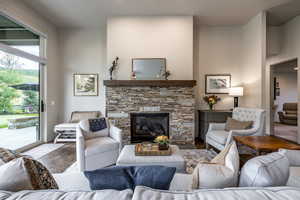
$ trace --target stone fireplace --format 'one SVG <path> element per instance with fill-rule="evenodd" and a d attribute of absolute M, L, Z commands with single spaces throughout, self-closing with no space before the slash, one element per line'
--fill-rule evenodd
<path fill-rule="evenodd" d="M 195 107 L 195 103 L 194 88 L 196 81 L 155 80 L 151 81 L 133 80 L 109 80 L 104 82 L 105 87 L 106 109 L 106 115 L 113 124 L 123 130 L 123 144 L 129 144 L 143 140 L 150 141 L 158 134 L 168 134 L 170 138 L 171 143 L 176 144 L 185 144 L 194 145 Z M 143 139 L 139 136 L 145 136 Z"/>
<path fill-rule="evenodd" d="M 140 113 L 130 113 L 131 131 L 131 143 L 143 142 L 148 141 L 152 142 L 156 137 L 160 135 L 164 135 L 169 136 L 169 113 L 148 113 L 142 112 Z"/>

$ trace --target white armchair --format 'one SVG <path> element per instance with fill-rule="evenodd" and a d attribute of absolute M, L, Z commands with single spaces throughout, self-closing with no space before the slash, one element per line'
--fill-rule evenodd
<path fill-rule="evenodd" d="M 233 136 L 257 136 L 264 135 L 265 113 L 265 111 L 261 109 L 245 108 L 234 108 L 232 118 L 236 120 L 243 121 L 253 121 L 253 124 L 251 129 L 243 130 L 239 130 L 225 131 L 225 123 L 210 123 L 208 131 L 206 135 L 206 142 L 207 146 L 211 145 L 219 150 L 223 150 L 226 145 L 231 143 Z"/>
<path fill-rule="evenodd" d="M 78 167 L 80 171 L 93 170 L 109 166 L 115 164 L 119 155 L 119 153 L 122 147 L 122 130 L 112 125 L 108 125 L 107 129 L 95 133 L 89 132 L 88 121 L 83 119 L 78 125 L 76 131 L 76 154 Z"/>

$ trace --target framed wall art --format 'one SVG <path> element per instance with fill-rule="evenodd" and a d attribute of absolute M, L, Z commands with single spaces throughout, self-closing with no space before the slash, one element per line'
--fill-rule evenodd
<path fill-rule="evenodd" d="M 209 74 L 205 75 L 205 93 L 208 94 L 227 94 L 229 93 L 229 89 L 231 86 L 231 75 L 229 74 Z"/>
<path fill-rule="evenodd" d="M 98 74 L 75 74 L 73 75 L 74 91 L 74 96 L 98 96 Z"/>

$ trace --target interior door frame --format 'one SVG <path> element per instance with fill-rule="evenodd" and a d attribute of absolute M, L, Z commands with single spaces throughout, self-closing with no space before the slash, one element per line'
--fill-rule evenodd
<path fill-rule="evenodd" d="M 283 63 L 289 62 L 295 60 L 297 61 L 297 67 L 299 67 L 299 60 L 296 56 L 295 58 L 287 59 L 270 65 L 270 86 L 270 108 L 269 106 L 270 114 L 270 125 L 269 123 L 270 129 L 270 135 L 274 135 L 275 134 L 274 127 L 274 118 L 273 118 L 275 113 L 273 112 L 274 100 L 274 95 L 276 95 L 274 92 L 273 87 L 274 89 L 274 66 L 279 65 Z M 297 138 L 297 142 L 299 145 L 300 137 L 299 126 L 300 126 L 298 122 L 297 128 L 298 127 Z M 297 78 L 297 82 L 300 82 L 299 73 L 299 69 L 298 71 Z M 298 93 L 298 102 L 299 102 L 300 98 L 299 97 L 299 90 L 300 88 L 297 89 Z M 298 117 L 300 112 L 298 108 Z M 299 107 L 299 103 L 298 103 L 298 107 Z M 299 88 L 299 83 L 298 86 Z"/>

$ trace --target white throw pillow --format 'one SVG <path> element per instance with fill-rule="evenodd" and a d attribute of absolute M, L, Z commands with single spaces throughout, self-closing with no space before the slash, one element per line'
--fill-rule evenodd
<path fill-rule="evenodd" d="M 255 157 L 246 162 L 241 171 L 239 187 L 266 187 L 285 186 L 288 180 L 289 176 L 289 162 L 286 156 L 285 156 L 280 153 L 276 152 L 272 153 L 266 155 Z"/>
<path fill-rule="evenodd" d="M 109 123 L 107 118 L 105 118 L 106 120 L 107 128 L 100 131 L 94 132 L 90 131 L 90 129 L 89 120 L 84 120 L 80 121 L 79 125 L 82 130 L 83 134 L 86 139 L 91 139 L 97 137 L 105 137 L 109 136 Z"/>
<path fill-rule="evenodd" d="M 193 189 L 214 189 L 232 187 L 236 187 L 238 178 L 239 166 L 239 155 L 237 147 L 235 141 L 229 145 L 222 151 L 211 162 L 205 163 L 199 163 L 195 169 L 193 175 Z"/>
<path fill-rule="evenodd" d="M 0 190 L 15 192 L 23 190 L 33 190 L 33 187 L 31 183 L 30 177 L 26 170 L 25 163 L 23 159 L 15 159 L 1 166 L 0 167 Z"/>

